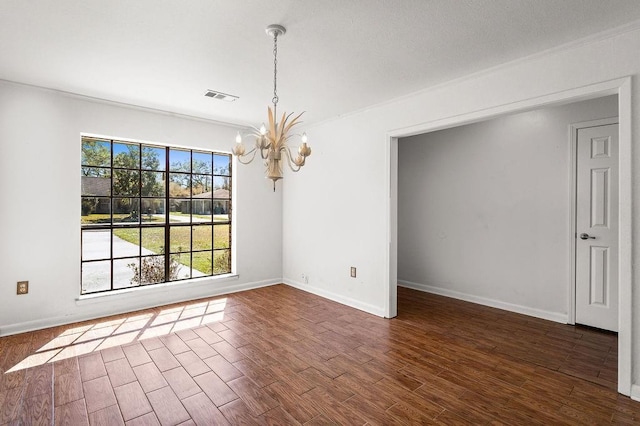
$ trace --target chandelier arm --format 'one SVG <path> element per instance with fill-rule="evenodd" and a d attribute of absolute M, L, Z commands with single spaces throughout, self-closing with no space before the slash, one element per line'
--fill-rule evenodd
<path fill-rule="evenodd" d="M 270 149 L 268 148 L 263 148 L 265 149 L 260 149 L 260 154 L 262 159 L 267 159 Z"/>
<path fill-rule="evenodd" d="M 295 165 L 292 160 L 292 155 L 289 147 L 285 145 L 282 149 L 285 153 L 287 159 L 287 163 L 290 169 L 294 172 L 298 172 L 301 168 L 301 166 L 299 166 Z M 298 167 L 294 169 L 294 166 Z"/>
<path fill-rule="evenodd" d="M 252 162 L 255 157 L 256 153 L 256 148 L 253 148 L 253 149 L 240 156 L 236 156 L 239 162 L 243 164 L 248 164 Z M 251 154 L 253 154 L 249 160 L 245 161 L 242 160 L 243 157 L 247 157 Z"/>

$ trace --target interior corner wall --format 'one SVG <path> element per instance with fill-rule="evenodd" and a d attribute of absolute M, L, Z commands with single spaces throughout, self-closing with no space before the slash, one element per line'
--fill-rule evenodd
<path fill-rule="evenodd" d="M 567 322 L 567 300 L 570 272 L 570 177 L 571 163 L 570 159 L 569 124 L 618 116 L 617 95 L 607 97 L 509 115 L 482 122 L 400 139 L 398 170 L 398 281 L 406 286 L 478 302 L 560 322 Z"/>
<path fill-rule="evenodd" d="M 331 120 L 306 129 L 313 151 L 304 169 L 292 179 L 284 178 L 283 213 L 283 279 L 288 283 L 380 315 L 384 314 L 388 301 L 389 275 L 389 180 L 390 136 L 409 135 L 402 129 L 426 128 L 436 123 L 499 108 L 505 110 L 514 104 L 534 101 L 548 96 L 632 75 L 631 93 L 632 111 L 631 127 L 633 152 L 632 213 L 633 222 L 632 253 L 640 253 L 640 227 L 637 222 L 640 209 L 640 153 L 637 148 L 640 131 L 640 86 L 637 81 L 640 73 L 640 32 L 637 28 L 625 32 L 573 45 L 512 63 Z M 640 384 L 640 279 L 640 256 L 635 255 L 633 261 L 633 296 L 632 353 L 634 382 Z M 357 278 L 349 278 L 349 266 L 357 266 Z M 308 276 L 308 284 L 300 279 L 303 273 Z"/>
<path fill-rule="evenodd" d="M 237 277 L 219 280 L 202 279 L 168 285 L 153 286 L 133 292 L 77 301 L 80 290 L 80 186 L 81 132 L 134 140 L 229 152 L 238 128 L 207 121 L 98 101 L 53 91 L 0 81 L 0 237 L 0 335 L 7 334 L 116 313 L 281 282 L 282 248 L 281 230 L 282 202 L 281 192 L 273 193 L 264 178 L 260 161 L 248 166 L 234 167 L 234 182 L 237 192 L 234 207 L 234 218 L 237 229 L 234 241 Z M 30 281 L 29 294 L 16 296 L 16 281 Z"/>

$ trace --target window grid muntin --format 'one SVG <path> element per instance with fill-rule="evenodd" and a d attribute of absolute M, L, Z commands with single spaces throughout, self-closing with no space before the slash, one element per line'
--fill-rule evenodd
<path fill-rule="evenodd" d="M 109 223 L 81 223 L 81 230 L 109 231 L 109 246 L 110 258 L 102 258 L 87 260 L 83 258 L 83 252 L 81 248 L 81 266 L 97 262 L 110 262 L 110 289 L 94 291 L 83 291 L 83 268 L 81 268 L 81 294 L 92 294 L 114 290 L 114 262 L 128 259 L 137 260 L 140 267 L 142 259 L 164 255 L 156 253 L 143 255 L 143 229 L 152 228 L 163 228 L 165 236 L 163 247 L 170 247 L 170 230 L 172 226 L 182 226 L 189 227 L 191 243 L 189 257 L 188 278 L 173 280 L 168 276 L 169 264 L 171 260 L 171 250 L 164 250 L 169 253 L 165 257 L 165 282 L 182 281 L 193 277 L 193 261 L 194 253 L 209 253 L 211 260 L 210 272 L 202 276 L 213 276 L 231 273 L 231 213 L 232 209 L 231 196 L 231 185 L 232 167 L 229 154 L 210 151 L 194 150 L 128 142 L 113 139 L 81 137 L 83 145 L 86 141 L 94 141 L 100 144 L 107 144 L 110 150 L 109 165 L 101 164 L 97 165 L 81 162 L 81 169 L 89 167 L 109 169 L 110 189 L 110 196 L 93 196 L 81 194 L 81 199 L 109 199 Z M 192 185 L 190 186 L 189 197 L 171 197 L 169 189 L 171 168 L 170 163 L 170 153 L 172 149 L 188 154 L 190 160 L 188 176 L 191 182 L 193 174 L 211 176 L 211 196 L 206 198 L 194 198 Z M 138 229 L 138 256 L 114 257 L 114 246 L 115 230 Z M 138 172 L 138 188 L 136 196 L 115 195 L 114 190 L 114 170 L 128 170 Z M 142 175 L 144 171 L 161 172 L 165 177 L 165 185 L 164 196 L 150 195 L 142 195 L 143 180 Z M 137 200 L 137 222 L 114 222 L 115 202 L 122 199 Z M 121 146 L 136 146 L 137 154 L 137 169 L 116 165 L 114 159 L 115 153 L 114 144 L 124 144 Z M 160 225 L 158 222 L 144 223 L 142 207 L 144 200 L 163 200 L 164 221 Z M 199 225 L 211 225 L 211 250 L 193 250 L 193 228 Z M 175 200 L 182 199 L 189 202 L 189 221 L 184 223 L 171 222 L 171 199 Z M 143 166 L 145 148 L 164 150 L 165 164 L 159 163 L 157 169 Z M 194 222 L 193 200 L 205 200 L 210 202 L 210 219 Z M 205 154 L 211 158 L 210 171 L 196 173 L 194 169 L 194 153 Z M 214 177 L 227 178 L 228 198 L 214 198 Z M 216 248 L 215 236 L 216 226 L 227 226 L 229 243 L 227 248 Z M 215 201 L 226 202 L 226 219 L 217 218 L 213 210 Z M 225 253 L 229 253 L 226 262 L 226 268 L 216 273 L 215 261 L 217 253 Z M 226 158 L 226 173 L 216 168 L 217 160 Z M 153 284 L 144 284 L 140 282 L 122 288 Z M 81 237 L 81 247 L 84 242 Z"/>

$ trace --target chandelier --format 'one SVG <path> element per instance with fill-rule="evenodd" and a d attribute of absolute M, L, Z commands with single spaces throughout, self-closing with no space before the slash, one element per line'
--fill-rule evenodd
<path fill-rule="evenodd" d="M 282 171 L 282 162 L 285 161 L 293 172 L 298 172 L 305 164 L 306 157 L 310 156 L 312 150 L 307 144 L 307 136 L 305 132 L 301 136 L 301 144 L 298 150 L 298 154 L 295 158 L 286 142 L 293 136 L 290 132 L 293 127 L 301 122 L 299 120 L 304 112 L 292 118 L 293 113 L 287 114 L 283 113 L 278 123 L 277 118 L 277 104 L 279 100 L 277 93 L 277 45 L 278 37 L 284 35 L 286 30 L 283 26 L 274 24 L 266 27 L 266 33 L 273 38 L 274 71 L 273 76 L 273 96 L 272 101 L 273 107 L 268 107 L 268 128 L 263 124 L 259 129 L 254 127 L 247 135 L 255 139 L 255 146 L 247 152 L 242 142 L 242 135 L 239 131 L 236 136 L 236 144 L 231 151 L 242 164 L 248 164 L 254 159 L 257 151 L 265 162 L 267 178 L 272 180 L 274 192 L 278 180 L 283 178 Z"/>

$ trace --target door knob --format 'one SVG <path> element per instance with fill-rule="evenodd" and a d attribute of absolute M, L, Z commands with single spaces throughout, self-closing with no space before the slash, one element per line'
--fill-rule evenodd
<path fill-rule="evenodd" d="M 596 237 L 590 236 L 586 233 L 581 233 L 580 236 L 581 239 L 583 240 L 592 239 L 596 239 L 594 238 Z"/>

